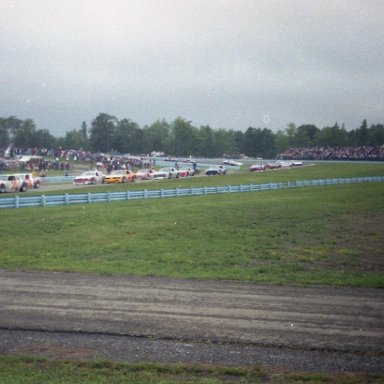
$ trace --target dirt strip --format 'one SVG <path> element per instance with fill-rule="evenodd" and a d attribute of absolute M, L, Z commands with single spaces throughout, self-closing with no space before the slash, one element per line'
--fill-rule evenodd
<path fill-rule="evenodd" d="M 225 282 L 127 276 L 123 277 L 99 276 L 75 273 L 0 271 L 0 354 L 42 355 L 54 358 L 76 358 L 85 359 L 102 358 L 125 361 L 194 362 L 229 365 L 255 365 L 292 370 L 327 371 L 331 372 L 350 371 L 384 372 L 384 290 L 315 286 L 307 287 L 279 286 Z"/>

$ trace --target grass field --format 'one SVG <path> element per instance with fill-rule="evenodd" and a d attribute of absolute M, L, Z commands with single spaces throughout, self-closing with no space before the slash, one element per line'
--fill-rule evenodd
<path fill-rule="evenodd" d="M 136 274 L 208 279 L 225 279 L 255 282 L 346 285 L 370 287 L 384 287 L 384 261 L 382 257 L 384 212 L 384 185 L 380 183 L 301 188 L 297 189 L 145 201 L 133 201 L 105 204 L 71 206 L 67 207 L 9 209 L 1 211 L 2 229 L 1 233 L 0 268 L 73 271 L 113 274 Z M 129 185 L 129 188 L 173 187 L 184 183 L 199 185 L 214 183 L 242 184 L 253 178 L 263 182 L 329 177 L 340 177 L 342 172 L 349 176 L 383 174 L 384 165 L 336 164 L 334 169 L 328 164 L 324 166 L 305 167 L 298 169 L 258 174 L 240 173 L 223 177 L 202 177 Z"/>
<path fill-rule="evenodd" d="M 90 384 L 120 384 L 124 383 L 147 384 L 179 384 L 183 383 L 206 384 L 230 384 L 234 383 L 245 384 L 257 383 L 274 384 L 379 384 L 384 382 L 383 376 L 374 374 L 351 374 L 293 373 L 275 370 L 269 371 L 256 368 L 223 368 L 198 365 L 182 365 L 134 364 L 114 363 L 102 361 L 96 362 L 51 361 L 43 359 L 4 357 L 0 357 L 0 383 L 13 384 L 35 384 L 50 383 L 71 384 L 75 383 Z"/>

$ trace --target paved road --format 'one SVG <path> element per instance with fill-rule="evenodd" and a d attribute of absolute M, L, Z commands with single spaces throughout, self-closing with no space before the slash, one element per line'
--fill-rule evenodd
<path fill-rule="evenodd" d="M 320 287 L 289 287 L 239 283 L 156 278 L 95 276 L 86 274 L 0 271 L 0 353 L 41 353 L 55 357 L 102 357 L 128 361 L 155 360 L 164 362 L 189 361 L 244 365 L 257 364 L 288 369 L 323 370 L 338 371 L 343 370 L 384 372 L 384 290 Z M 321 367 L 329 359 L 328 368 Z M 304 356 L 311 357 L 306 363 Z"/>

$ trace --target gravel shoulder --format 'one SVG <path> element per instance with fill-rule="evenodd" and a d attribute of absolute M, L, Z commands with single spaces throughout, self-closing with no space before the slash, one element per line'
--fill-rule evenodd
<path fill-rule="evenodd" d="M 70 273 L 6 271 L 0 269 L 0 353 L 45 356 L 52 358 L 96 359 L 100 358 L 128 362 L 157 361 L 163 363 L 205 363 L 219 365 L 254 365 L 291 370 L 337 372 L 384 372 L 384 290 L 352 288 L 279 286 L 226 282 L 126 276 L 118 277 Z"/>

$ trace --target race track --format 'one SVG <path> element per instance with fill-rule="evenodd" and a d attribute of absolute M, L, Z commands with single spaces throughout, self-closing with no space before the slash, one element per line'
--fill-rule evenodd
<path fill-rule="evenodd" d="M 70 273 L 42 272 L 0 271 L 0 353 L 40 355 L 56 358 L 105 358 L 124 361 L 195 362 L 230 365 L 258 365 L 276 368 L 308 370 L 384 372 L 384 290 L 350 288 L 277 286 L 228 282 L 185 280 L 150 277 L 117 277 Z"/>

